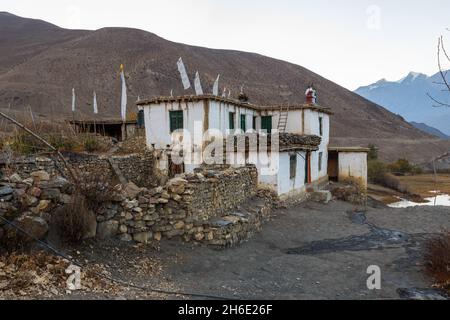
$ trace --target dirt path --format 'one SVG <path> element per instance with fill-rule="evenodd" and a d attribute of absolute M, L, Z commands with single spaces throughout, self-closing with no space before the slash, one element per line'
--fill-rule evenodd
<path fill-rule="evenodd" d="M 266 224 L 262 232 L 249 241 L 236 248 L 220 251 L 172 241 L 164 241 L 158 251 L 150 247 L 130 248 L 128 244 L 114 242 L 85 245 L 81 253 L 81 257 L 109 265 L 114 275 L 126 281 L 142 285 L 175 289 L 241 299 L 396 299 L 419 294 L 413 288 L 430 288 L 433 281 L 422 276 L 421 248 L 425 240 L 450 225 L 450 208 L 438 207 L 426 207 L 402 209 L 371 208 L 365 213 L 354 212 L 355 207 L 343 202 L 334 201 L 329 204 L 305 203 L 290 209 L 276 211 L 273 221 Z M 367 269 L 371 265 L 380 266 L 382 274 L 382 289 L 374 291 L 366 289 Z M 139 264 L 147 257 L 158 270 L 145 271 Z M 134 291 L 130 295 L 125 292 L 117 298 L 152 298 Z M 431 292 L 432 297 L 439 298 L 436 292 Z"/>

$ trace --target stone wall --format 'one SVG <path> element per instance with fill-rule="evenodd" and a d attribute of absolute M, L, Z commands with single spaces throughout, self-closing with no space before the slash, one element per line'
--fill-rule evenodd
<path fill-rule="evenodd" d="M 39 239 L 43 238 L 47 233 L 51 219 L 51 213 L 57 208 L 71 202 L 74 189 L 73 185 L 67 180 L 59 175 L 50 174 L 46 171 L 38 171 L 15 173 L 9 176 L 4 176 L 0 180 L 0 216 L 12 222 L 16 225 L 26 230 L 35 237 Z M 4 240 L 15 241 L 17 234 L 17 230 L 13 228 L 0 219 L 0 243 Z"/>
<path fill-rule="evenodd" d="M 121 173 L 125 179 L 132 182 L 141 187 L 153 187 L 157 185 L 157 180 L 153 172 L 154 168 L 153 153 L 148 151 L 143 153 L 120 156 L 101 156 L 92 154 L 70 153 L 65 153 L 64 156 L 68 161 L 81 175 L 92 174 L 100 174 L 108 179 L 112 183 L 119 183 L 119 180 L 111 165 L 111 161 L 116 163 Z M 52 175 L 61 174 L 67 177 L 67 173 L 64 167 L 57 161 L 58 159 L 54 157 L 22 157 L 9 161 L 0 159 L 0 175 L 17 172 L 24 178 L 28 178 L 31 172 L 36 171 L 43 170 Z"/>
<path fill-rule="evenodd" d="M 134 241 L 144 243 L 153 240 L 159 241 L 164 238 L 170 239 L 174 238 L 218 246 L 231 246 L 246 239 L 259 229 L 262 223 L 270 215 L 270 205 L 262 202 L 257 196 L 257 169 L 252 165 L 240 168 L 222 167 L 209 167 L 198 169 L 194 173 L 184 174 L 170 180 L 163 186 L 153 187 L 152 174 L 153 167 L 149 163 L 149 154 L 114 157 L 115 162 L 124 176 L 138 183 L 117 184 L 114 188 L 114 196 L 97 205 L 95 228 L 92 234 L 101 239 L 117 237 L 124 241 Z M 41 237 L 45 234 L 55 209 L 71 201 L 74 187 L 70 182 L 63 177 L 55 162 L 48 158 L 34 158 L 9 166 L 0 167 L 3 177 L 0 183 L 0 214 L 10 220 L 22 225 L 22 220 L 33 222 L 35 226 L 40 226 L 39 233 L 34 235 Z M 106 175 L 115 176 L 108 158 L 85 155 L 72 155 L 68 157 L 71 164 L 84 174 L 99 171 Z M 4 236 L 7 232 L 2 222 L 0 226 L 0 235 Z"/>
<path fill-rule="evenodd" d="M 146 242 L 153 239 L 172 238 L 178 237 L 186 241 L 197 241 L 217 245 L 230 245 L 234 243 L 244 235 L 250 234 L 252 230 L 256 230 L 267 214 L 267 209 L 250 213 L 230 214 L 233 210 L 246 203 L 257 194 L 257 171 L 253 165 L 241 168 L 213 169 L 204 169 L 192 174 L 185 174 L 171 180 L 163 187 L 158 187 L 150 190 L 137 188 L 129 184 L 124 190 L 125 199 L 119 204 L 110 203 L 100 210 L 98 217 L 100 238 L 106 238 L 117 235 L 124 241 Z M 224 232 L 227 227 L 229 232 Z"/>

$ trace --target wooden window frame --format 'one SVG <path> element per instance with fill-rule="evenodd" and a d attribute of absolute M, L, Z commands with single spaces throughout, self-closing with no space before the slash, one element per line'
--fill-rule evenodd
<path fill-rule="evenodd" d="M 169 111 L 169 118 L 170 132 L 172 133 L 177 130 L 182 129 L 184 129 L 184 116 L 183 111 L 177 111 L 173 110 L 175 111 Z"/>

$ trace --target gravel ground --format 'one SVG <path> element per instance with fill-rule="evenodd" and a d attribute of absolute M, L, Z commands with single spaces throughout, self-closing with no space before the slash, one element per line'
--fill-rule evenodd
<path fill-rule="evenodd" d="M 250 240 L 235 248 L 220 251 L 204 247 L 194 247 L 190 244 L 173 241 L 164 241 L 153 246 L 135 246 L 117 241 L 99 242 L 88 242 L 70 252 L 77 259 L 90 263 L 101 263 L 115 278 L 144 287 L 180 291 L 185 291 L 238 299 L 388 299 L 411 298 L 442 298 L 441 292 L 417 290 L 431 288 L 433 282 L 422 275 L 422 246 L 425 240 L 450 226 L 450 208 L 440 207 L 424 207 L 403 209 L 379 208 L 370 208 L 365 212 L 360 212 L 349 203 L 334 201 L 328 204 L 307 202 L 292 208 L 274 211 L 273 220 L 264 225 L 263 231 Z M 125 287 L 121 290 L 99 295 L 94 293 L 80 292 L 57 299 L 184 299 L 189 297 L 144 292 L 140 290 Z M 378 265 L 381 269 L 381 290 L 367 290 L 366 281 L 369 276 L 366 272 L 369 265 Z"/>

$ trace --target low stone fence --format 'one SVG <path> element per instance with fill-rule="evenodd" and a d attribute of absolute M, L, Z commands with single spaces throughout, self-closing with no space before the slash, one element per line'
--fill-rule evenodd
<path fill-rule="evenodd" d="M 231 246 L 246 239 L 259 229 L 262 223 L 270 215 L 270 205 L 257 196 L 257 168 L 251 165 L 239 168 L 225 167 L 210 167 L 198 169 L 194 173 L 184 174 L 170 180 L 164 186 L 152 187 L 152 166 L 148 164 L 149 155 L 132 155 L 113 158 L 122 175 L 135 182 L 115 185 L 113 193 L 103 202 L 95 203 L 96 211 L 92 215 L 96 221 L 89 222 L 91 229 L 89 235 L 104 239 L 117 236 L 124 241 L 134 241 L 144 243 L 155 240 L 178 238 L 185 241 L 190 241 L 219 246 Z M 26 226 L 35 229 L 32 234 L 38 238 L 44 237 L 49 228 L 52 215 L 57 213 L 56 209 L 72 201 L 75 187 L 61 175 L 65 172 L 49 158 L 27 159 L 13 165 L 0 167 L 2 174 L 0 185 L 0 215 L 20 226 Z M 69 161 L 81 172 L 87 173 L 100 171 L 104 174 L 113 176 L 113 171 L 107 158 L 84 155 L 68 156 Z M 9 237 L 8 232 L 13 232 L 0 222 L 0 238 Z M 112 190 L 110 185 L 107 193 Z"/>
<path fill-rule="evenodd" d="M 112 167 L 111 162 L 115 163 L 119 169 L 123 177 L 128 181 L 130 181 L 141 187 L 154 187 L 158 184 L 154 174 L 153 175 L 154 165 L 153 152 L 147 151 L 143 153 L 120 156 L 101 156 L 92 154 L 76 153 L 65 153 L 64 156 L 71 165 L 79 172 L 83 175 L 92 173 L 96 175 L 100 174 L 105 177 L 112 183 L 118 183 L 119 181 L 117 174 Z M 45 171 L 51 175 L 61 174 L 67 177 L 66 169 L 59 163 L 56 157 L 43 157 L 22 157 L 9 160 L 5 159 L 0 159 L 0 179 L 2 174 L 6 175 L 18 172 L 24 179 L 29 178 L 32 172 L 41 170 Z"/>
<path fill-rule="evenodd" d="M 51 212 L 57 208 L 71 202 L 74 189 L 72 184 L 63 177 L 56 175 L 50 175 L 47 171 L 39 170 L 41 171 L 23 172 L 23 178 L 20 174 L 15 173 L 7 177 L 3 177 L 0 181 L 0 216 L 12 221 L 15 225 L 24 229 L 36 238 L 41 239 L 47 234 L 51 220 Z M 18 235 L 16 230 L 0 219 L 0 243 L 4 240 L 14 241 Z"/>
<path fill-rule="evenodd" d="M 219 240 L 224 240 L 217 231 L 223 227 L 240 222 L 250 222 L 250 216 L 240 216 L 228 217 L 230 223 L 217 224 L 221 217 L 226 216 L 229 211 L 243 204 L 256 195 L 257 191 L 257 172 L 254 166 L 239 168 L 230 168 L 223 170 L 211 170 L 205 169 L 192 174 L 185 174 L 169 181 L 165 186 L 152 189 L 141 189 L 129 184 L 123 191 L 126 197 L 120 204 L 108 203 L 98 214 L 98 236 L 104 239 L 118 234 L 122 240 L 129 241 L 146 242 L 153 239 L 170 238 L 179 237 L 186 241 L 205 241 L 212 244 Z M 220 242 L 228 244 L 225 240 Z"/>

